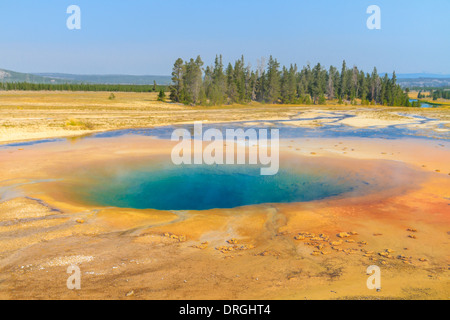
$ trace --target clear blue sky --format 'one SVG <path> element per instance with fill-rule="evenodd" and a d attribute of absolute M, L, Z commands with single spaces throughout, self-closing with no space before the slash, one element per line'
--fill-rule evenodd
<path fill-rule="evenodd" d="M 169 75 L 175 58 L 181 57 L 185 59 L 200 54 L 207 64 L 211 64 L 216 53 L 222 53 L 226 62 L 235 60 L 242 54 L 255 66 L 259 57 L 273 55 L 283 64 L 296 63 L 301 66 L 308 63 L 340 66 L 343 59 L 350 65 L 356 65 L 369 72 L 376 65 L 379 72 L 416 73 L 422 72 L 450 74 L 450 0 L 444 0 L 279 0 L 69 0 L 15 0 L 0 2 L 0 67 L 23 72 L 58 72 L 88 74 L 142 74 Z M 66 8 L 72 4 L 80 5 L 82 15 L 82 30 L 71 31 L 66 28 Z M 380 6 L 382 17 L 382 30 L 368 30 L 366 26 L 366 8 L 373 4 Z"/>

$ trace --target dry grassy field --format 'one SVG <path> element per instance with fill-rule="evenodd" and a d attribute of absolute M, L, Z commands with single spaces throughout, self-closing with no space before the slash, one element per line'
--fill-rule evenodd
<path fill-rule="evenodd" d="M 249 120 L 253 121 L 264 120 L 289 119 L 297 115 L 301 112 L 308 112 L 325 111 L 340 111 L 358 115 L 365 121 L 357 127 L 370 125 L 372 120 L 399 120 L 399 113 L 406 114 L 423 115 L 445 121 L 450 121 L 450 108 L 417 109 L 400 107 L 366 106 L 351 106 L 332 104 L 321 106 L 302 105 L 298 106 L 288 105 L 266 105 L 258 104 L 206 107 L 194 107 L 157 101 L 157 93 L 115 93 L 116 98 L 112 100 L 108 99 L 110 92 L 35 92 L 9 91 L 0 93 L 0 143 L 55 137 L 65 137 L 82 135 L 102 131 L 129 128 L 151 127 L 200 121 L 211 122 L 224 122 Z"/>

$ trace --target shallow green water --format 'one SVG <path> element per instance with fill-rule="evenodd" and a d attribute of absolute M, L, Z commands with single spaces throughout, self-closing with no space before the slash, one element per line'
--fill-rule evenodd
<path fill-rule="evenodd" d="M 260 176 L 260 167 L 231 165 L 211 166 L 188 166 L 158 165 L 145 168 L 123 168 L 94 173 L 90 173 L 85 185 L 77 186 L 78 194 L 83 200 L 96 205 L 141 209 L 180 210 L 203 210 L 215 208 L 232 208 L 241 206 L 268 203 L 285 203 L 311 201 L 339 195 L 360 188 L 362 183 L 346 177 L 346 173 L 332 174 L 328 171 L 312 170 L 306 170 L 302 172 L 295 172 L 285 169 L 280 170 L 278 174 L 273 176 Z"/>

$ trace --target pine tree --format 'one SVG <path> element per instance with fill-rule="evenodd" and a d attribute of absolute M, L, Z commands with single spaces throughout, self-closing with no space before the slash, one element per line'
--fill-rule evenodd
<path fill-rule="evenodd" d="M 223 69 L 222 55 L 216 56 L 214 68 L 212 74 L 212 87 L 210 99 L 213 105 L 221 105 L 225 103 L 226 99 L 226 78 Z"/>
<path fill-rule="evenodd" d="M 330 100 L 335 98 L 335 87 L 334 82 L 336 70 L 337 69 L 332 66 L 330 66 L 327 78 L 328 78 L 327 81 L 326 93 L 329 100 L 330 98 Z"/>
<path fill-rule="evenodd" d="M 359 87 L 358 78 L 359 72 L 357 67 L 355 65 L 352 70 L 351 77 L 350 91 L 350 95 L 352 100 L 358 97 L 359 91 Z"/>
<path fill-rule="evenodd" d="M 279 69 L 280 65 L 277 60 L 270 56 L 268 64 L 267 77 L 267 99 L 266 99 L 268 103 L 277 103 L 279 98 L 280 98 L 280 73 Z"/>
<path fill-rule="evenodd" d="M 183 87 L 183 80 L 185 69 L 184 63 L 182 59 L 180 57 L 179 60 L 178 58 L 174 64 L 174 65 L 172 73 L 172 84 L 170 87 L 170 99 L 174 102 L 180 102 L 184 99 L 181 96 L 182 91 Z"/>
<path fill-rule="evenodd" d="M 233 74 L 234 80 L 237 96 L 236 101 L 240 103 L 244 102 L 245 101 L 246 93 L 246 80 L 245 65 L 244 58 L 245 57 L 241 56 L 241 59 L 236 61 L 234 67 Z"/>
<path fill-rule="evenodd" d="M 370 77 L 370 75 L 368 73 L 366 77 L 365 73 L 362 70 L 359 75 L 359 81 L 360 93 L 359 98 L 360 96 L 362 103 L 364 100 L 364 104 L 366 104 L 367 97 L 369 88 L 368 87 L 368 80 Z"/>
<path fill-rule="evenodd" d="M 236 103 L 238 100 L 238 95 L 237 88 L 234 76 L 234 72 L 233 67 L 230 62 L 226 70 L 227 88 L 226 93 L 228 97 L 230 103 Z"/>
<path fill-rule="evenodd" d="M 162 89 L 159 91 L 158 98 L 157 100 L 163 102 L 165 102 L 166 97 L 165 93 L 163 89 Z"/>
<path fill-rule="evenodd" d="M 184 85 L 183 89 L 185 97 L 184 98 L 184 103 L 194 105 L 200 103 L 200 94 L 202 87 L 202 70 L 203 62 L 199 55 L 195 60 L 191 58 L 189 62 L 185 66 L 185 71 L 183 79 L 183 83 Z"/>
<path fill-rule="evenodd" d="M 317 103 L 319 98 L 323 93 L 324 95 L 326 84 L 325 86 L 326 78 L 326 74 L 322 68 L 321 64 L 319 63 L 313 68 L 312 73 L 312 82 L 310 88 L 310 92 L 309 92 L 313 99 L 313 103 Z"/>
<path fill-rule="evenodd" d="M 347 94 L 347 74 L 346 61 L 344 60 L 342 65 L 340 82 L 339 91 L 339 97 L 342 99 L 344 99 Z"/>
<path fill-rule="evenodd" d="M 284 66 L 281 77 L 281 97 L 282 103 L 289 104 L 294 103 L 297 97 L 297 88 L 296 81 L 297 65 L 293 66 L 291 63 L 289 70 Z"/>

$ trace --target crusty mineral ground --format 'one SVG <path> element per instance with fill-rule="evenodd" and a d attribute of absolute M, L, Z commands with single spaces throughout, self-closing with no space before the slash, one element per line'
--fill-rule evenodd
<path fill-rule="evenodd" d="M 174 212 L 151 210 L 139 210 L 92 206 L 72 197 L 64 186 L 76 180 L 79 170 L 123 161 L 140 163 L 168 157 L 174 143 L 147 137 L 128 136 L 114 139 L 93 139 L 0 149 L 0 298 L 5 299 L 448 299 L 450 295 L 449 276 L 450 206 L 450 145 L 447 141 L 410 139 L 392 140 L 364 139 L 304 139 L 282 140 L 281 157 L 289 162 L 300 159 L 364 171 L 386 187 L 364 195 L 356 194 L 303 203 L 255 205 L 231 209 Z M 371 264 L 381 267 L 381 291 L 369 290 L 366 285 L 368 277 L 366 270 Z M 68 290 L 66 283 L 68 278 L 67 267 L 77 264 L 81 271 L 81 290 Z"/>

